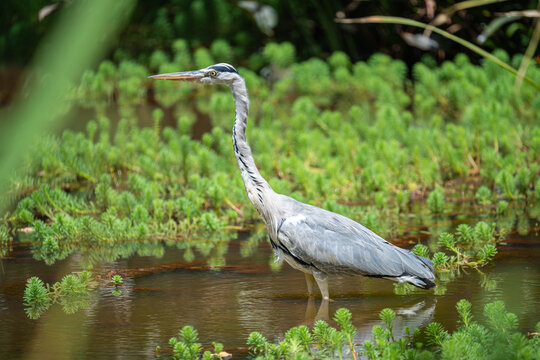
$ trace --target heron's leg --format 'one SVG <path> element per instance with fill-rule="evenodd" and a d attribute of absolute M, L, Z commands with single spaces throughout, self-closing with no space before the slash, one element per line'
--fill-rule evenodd
<path fill-rule="evenodd" d="M 313 297 L 314 295 L 313 290 L 315 282 L 315 279 L 313 275 L 308 273 L 305 273 L 305 275 L 307 286 L 308 293 L 309 297 Z"/>
<path fill-rule="evenodd" d="M 329 297 L 328 285 L 327 276 L 324 274 L 318 273 L 314 273 L 313 275 L 316 281 L 321 292 L 321 293 L 323 300 L 330 300 Z"/>

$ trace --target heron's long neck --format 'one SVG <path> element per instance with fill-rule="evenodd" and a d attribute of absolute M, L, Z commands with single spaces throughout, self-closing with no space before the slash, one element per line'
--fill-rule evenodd
<path fill-rule="evenodd" d="M 230 86 L 234 98 L 236 111 L 235 116 L 235 121 L 233 129 L 233 146 L 238 165 L 250 200 L 261 216 L 266 220 L 266 218 L 263 204 L 265 200 L 265 196 L 271 189 L 268 183 L 260 174 L 255 164 L 246 136 L 246 131 L 249 107 L 249 102 L 247 94 L 247 90 L 243 79 L 239 79 L 234 81 Z"/>

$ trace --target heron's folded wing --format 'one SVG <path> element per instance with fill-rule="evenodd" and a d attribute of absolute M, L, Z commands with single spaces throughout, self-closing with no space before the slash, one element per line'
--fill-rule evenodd
<path fill-rule="evenodd" d="M 278 232 L 278 241 L 295 257 L 303 262 L 311 265 L 323 272 L 332 273 L 359 274 L 373 276 L 400 276 L 406 273 L 414 275 L 419 275 L 426 272 L 426 267 L 419 261 L 415 255 L 406 250 L 394 246 L 357 222 L 337 214 L 311 206 L 306 205 L 300 214 L 282 219 Z"/>

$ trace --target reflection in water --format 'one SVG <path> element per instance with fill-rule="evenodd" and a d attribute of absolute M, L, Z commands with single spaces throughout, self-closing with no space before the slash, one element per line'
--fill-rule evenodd
<path fill-rule="evenodd" d="M 428 325 L 432 321 L 437 301 L 434 299 L 425 300 L 425 299 L 412 304 L 392 308 L 396 312 L 396 316 L 393 322 L 393 334 L 396 339 L 407 336 L 405 330 L 405 326 L 411 329 L 422 328 Z M 316 321 L 321 320 L 329 322 L 331 318 L 329 312 L 329 302 L 322 300 L 317 311 L 315 305 L 315 300 L 311 297 L 307 303 L 305 320 L 304 324 L 311 327 Z M 361 344 L 367 340 L 371 340 L 373 326 L 382 324 L 380 319 L 375 319 L 364 321 L 359 321 L 353 317 L 353 322 L 356 327 L 357 331 L 355 342 Z"/>
<path fill-rule="evenodd" d="M 119 259 L 131 257 L 135 255 L 142 256 L 151 256 L 157 258 L 162 258 L 167 248 L 174 248 L 184 250 L 183 257 L 185 261 L 190 262 L 197 258 L 201 257 L 207 260 L 210 266 L 220 266 L 225 264 L 225 256 L 228 246 L 228 242 L 236 237 L 237 233 L 224 231 L 206 234 L 204 238 L 188 238 L 180 240 L 160 239 L 148 239 L 144 240 L 130 239 L 122 241 L 101 241 L 97 239 L 65 239 L 52 247 L 32 237 L 28 238 L 32 245 L 32 255 L 37 260 L 44 261 L 47 265 L 52 265 L 57 261 L 64 260 L 73 253 L 77 253 L 80 258 L 80 268 L 86 269 L 102 263 L 115 261 Z"/>
<path fill-rule="evenodd" d="M 420 329 L 426 326 L 433 321 L 433 318 L 437 301 L 434 299 L 430 299 L 426 300 L 422 300 L 413 305 L 394 308 L 393 309 L 397 314 L 393 322 L 393 334 L 396 339 L 407 336 L 405 331 L 405 327 L 409 327 L 411 329 Z M 372 321 L 363 324 L 358 330 L 357 339 L 356 337 L 357 342 L 361 343 L 371 339 L 371 329 L 376 325 L 380 325 L 381 321 Z"/>
<path fill-rule="evenodd" d="M 316 310 L 314 297 L 309 297 L 306 309 L 304 324 L 309 326 L 313 325 L 317 321 L 322 320 L 328 322 L 330 321 L 329 312 L 329 300 L 322 299 L 318 310 Z"/>

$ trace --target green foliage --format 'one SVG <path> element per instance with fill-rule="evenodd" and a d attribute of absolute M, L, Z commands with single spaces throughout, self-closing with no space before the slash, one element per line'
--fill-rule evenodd
<path fill-rule="evenodd" d="M 10 229 L 9 228 L 6 224 L 0 223 L 0 258 L 4 256 L 8 251 L 10 251 L 13 239 L 10 233 Z M 31 215 L 29 212 L 27 215 L 27 217 L 29 213 L 31 217 Z"/>
<path fill-rule="evenodd" d="M 388 207 L 388 199 L 396 199 L 394 205 L 402 211 L 407 210 L 411 192 L 421 188 L 432 188 L 425 202 L 432 213 L 441 214 L 448 208 L 443 181 L 479 171 L 483 182 L 511 200 L 529 193 L 538 159 L 533 157 L 532 163 L 516 149 L 534 149 L 535 137 L 527 137 L 527 133 L 535 134 L 534 117 L 536 104 L 533 93 L 523 88 L 522 99 L 516 104 L 508 93 L 497 90 L 512 80 L 502 72 L 493 82 L 486 81 L 487 67 L 474 66 L 464 58 L 457 58 L 456 63 L 446 62 L 439 69 L 417 63 L 413 70 L 415 81 L 413 88 L 406 82 L 406 65 L 384 55 L 376 54 L 366 62 L 351 63 L 345 53 L 335 52 L 326 62 L 316 58 L 294 64 L 295 50 L 290 43 L 268 43 L 262 52 L 267 61 L 291 73 L 284 77 L 279 70 L 270 83 L 252 72 L 241 68 L 252 97 L 252 114 L 261 120 L 249 135 L 258 163 L 268 178 L 279 168 L 283 172 L 280 188 L 284 193 L 298 190 L 305 199 L 319 204 L 328 201 L 346 203 L 352 199 L 373 202 L 379 207 Z M 173 139 L 167 135 L 171 149 L 163 149 L 161 144 L 153 150 L 164 163 L 145 162 L 124 170 L 130 172 L 139 168 L 149 175 L 164 166 L 173 165 L 173 169 L 150 179 L 175 181 L 174 171 L 180 171 L 184 185 L 190 181 L 190 173 L 212 178 L 211 170 L 217 165 L 228 164 L 218 170 L 226 174 L 234 172 L 235 163 L 231 159 L 228 135 L 216 129 L 204 135 L 202 142 L 190 142 L 189 138 Z M 193 102 L 188 101 L 195 95 L 195 112 L 209 113 L 214 125 L 227 128 L 231 127 L 232 101 L 226 89 L 208 89 L 164 81 L 152 83 L 158 98 L 170 96 L 175 98 L 161 103 L 168 107 L 174 105 L 183 114 L 193 114 Z M 194 67 L 189 42 L 177 39 L 173 47 L 182 60 L 170 60 L 170 71 Z M 217 39 L 209 49 L 199 48 L 194 52 L 195 62 L 213 61 L 211 54 L 223 56 L 229 52 L 228 43 Z M 475 195 L 479 202 L 485 205 L 494 200 L 487 186 L 482 184 Z M 69 161 L 79 170 L 77 175 L 97 180 L 101 174 L 92 175 L 85 171 L 80 161 Z M 228 197 L 235 205 L 246 204 L 246 196 Z M 127 73 L 139 73 L 130 63 L 118 65 Z M 144 152 L 144 148 L 131 146 L 127 138 L 123 147 Z M 166 57 L 157 53 L 160 66 L 167 66 Z M 407 110 L 411 93 L 415 103 L 412 112 Z M 113 93 L 118 92 L 117 80 L 111 79 Z M 514 115 L 524 107 L 529 109 L 520 118 Z M 524 122 L 520 127 L 513 126 L 512 118 Z M 125 156 L 125 163 L 133 164 L 133 156 Z M 163 135 L 173 132 L 165 128 Z M 279 123 L 278 118 L 288 119 Z M 174 167 L 177 160 L 181 166 Z"/>
<path fill-rule="evenodd" d="M 263 55 L 266 60 L 270 63 L 280 67 L 285 68 L 293 64 L 295 60 L 295 49 L 293 45 L 289 42 L 285 42 L 280 44 L 270 43 L 265 46 L 263 50 Z"/>
<path fill-rule="evenodd" d="M 507 312 L 503 303 L 499 301 L 487 304 L 484 308 L 485 325 L 474 320 L 470 303 L 463 299 L 456 304 L 458 328 L 453 332 L 447 331 L 440 323 L 432 322 L 422 330 L 404 328 L 405 337 L 396 338 L 394 328 L 395 312 L 390 309 L 383 309 L 379 316 L 384 326 L 376 325 L 372 327 L 372 339 L 359 344 L 355 342 L 356 329 L 352 322 L 351 312 L 346 309 L 338 309 L 333 317 L 339 328 L 334 328 L 324 321 L 320 320 L 315 323 L 311 331 L 305 325 L 289 329 L 279 343 L 271 343 L 259 332 L 252 332 L 247 339 L 247 344 L 251 357 L 257 359 L 326 359 L 330 358 L 349 359 L 367 358 L 371 360 L 396 359 L 502 359 L 515 358 L 517 353 L 521 359 L 535 359 L 540 352 L 540 340 L 537 334 L 527 337 L 517 332 L 517 316 Z M 189 326 L 184 326 L 177 338 L 171 338 L 170 344 L 173 348 L 175 358 L 194 359 L 202 352 L 201 344 L 197 343 L 198 339 L 196 330 Z M 209 352 L 206 356 L 217 359 L 218 349 L 213 342 L 214 355 Z"/>
<path fill-rule="evenodd" d="M 252 332 L 249 336 L 247 340 L 247 345 L 249 346 L 250 352 L 254 355 L 262 355 L 266 350 L 268 346 L 268 343 L 265 337 L 258 332 Z"/>
<path fill-rule="evenodd" d="M 196 341 L 198 341 L 198 334 L 197 330 L 190 326 L 185 326 L 179 331 L 178 338 L 174 337 L 169 340 L 169 344 L 173 347 L 174 358 L 177 359 L 194 360 L 198 359 L 200 354 L 202 351 L 202 345 Z"/>
<path fill-rule="evenodd" d="M 392 331 L 392 323 L 396 316 L 396 314 L 392 309 L 386 308 L 381 311 L 379 318 L 384 322 L 389 331 L 389 335 L 391 336 L 393 342 L 394 341 L 395 341 Z"/>
<path fill-rule="evenodd" d="M 477 190 L 475 196 L 476 200 L 482 205 L 487 205 L 491 203 L 492 199 L 491 200 L 492 194 L 490 190 L 487 186 L 480 186 Z"/>
<path fill-rule="evenodd" d="M 466 224 L 461 224 L 456 227 L 456 236 L 446 232 L 441 234 L 439 238 L 439 245 L 454 254 L 449 256 L 442 252 L 438 252 L 433 256 L 434 268 L 440 270 L 458 269 L 461 267 L 475 267 L 483 266 L 491 262 L 497 253 L 495 242 L 495 227 L 484 222 L 478 222 L 473 228 Z"/>
<path fill-rule="evenodd" d="M 434 264 L 434 269 L 437 270 L 442 269 L 446 267 L 449 260 L 449 258 L 445 253 L 441 252 L 436 252 L 433 256 L 432 260 Z"/>
<path fill-rule="evenodd" d="M 507 201 L 502 200 L 497 203 L 496 213 L 500 215 L 505 213 L 507 210 L 509 205 Z"/>
<path fill-rule="evenodd" d="M 501 192 L 503 192 L 508 198 L 513 199 L 516 197 L 516 187 L 514 177 L 506 170 L 501 170 L 498 174 L 496 180 L 497 180 L 497 184 Z"/>
<path fill-rule="evenodd" d="M 441 346 L 449 336 L 448 332 L 445 330 L 441 324 L 436 322 L 432 322 L 425 328 L 425 332 L 427 341 L 429 345 L 434 346 Z"/>
<path fill-rule="evenodd" d="M 444 196 L 441 189 L 440 188 L 436 188 L 429 194 L 427 198 L 426 203 L 430 211 L 435 214 L 439 214 L 443 212 L 445 207 L 445 201 Z"/>
<path fill-rule="evenodd" d="M 23 303 L 28 317 L 32 319 L 38 319 L 42 312 L 48 309 L 51 304 L 52 300 L 51 299 L 49 287 L 44 284 L 42 280 L 37 277 L 31 277 L 27 282 L 24 293 L 23 299 Z"/>
<path fill-rule="evenodd" d="M 496 230 L 495 224 L 488 225 L 486 222 L 480 221 L 472 227 L 467 224 L 461 224 L 456 227 L 455 234 L 444 232 L 440 233 L 438 243 L 434 248 L 434 254 L 430 257 L 430 249 L 426 246 L 422 244 L 418 244 L 411 250 L 415 254 L 432 260 L 436 276 L 437 287 L 435 290 L 435 295 L 441 295 L 445 293 L 446 289 L 445 284 L 454 279 L 461 269 L 466 268 L 472 268 L 476 269 L 481 273 L 479 268 L 493 262 L 493 260 L 497 253 L 496 243 L 497 239 L 495 238 Z M 398 283 L 394 285 L 394 292 L 399 295 L 407 295 L 416 292 L 418 288 L 406 283 Z M 488 281 L 482 285 L 487 288 L 491 286 Z M 502 238 L 499 233 L 498 239 Z"/>
<path fill-rule="evenodd" d="M 456 308 L 460 317 L 459 322 L 463 327 L 468 327 L 471 323 L 473 317 L 471 313 L 471 303 L 464 299 L 462 299 L 456 304 Z"/>
<path fill-rule="evenodd" d="M 429 250 L 427 246 L 421 244 L 417 244 L 412 250 L 414 254 L 427 258 L 429 258 Z"/>
<path fill-rule="evenodd" d="M 115 286 L 119 285 L 123 283 L 123 279 L 121 275 L 120 275 L 117 274 L 112 276 L 111 281 Z"/>
<path fill-rule="evenodd" d="M 23 297 L 23 302 L 25 306 L 25 311 L 30 319 L 38 319 L 44 311 L 46 311 L 52 304 L 57 303 L 61 305 L 64 312 L 71 314 L 79 310 L 88 307 L 90 303 L 89 293 L 96 285 L 89 272 L 84 271 L 77 274 L 69 274 L 63 277 L 60 282 L 56 282 L 52 287 L 48 284 L 44 284 L 42 280 L 36 277 L 31 277 L 27 281 Z"/>

